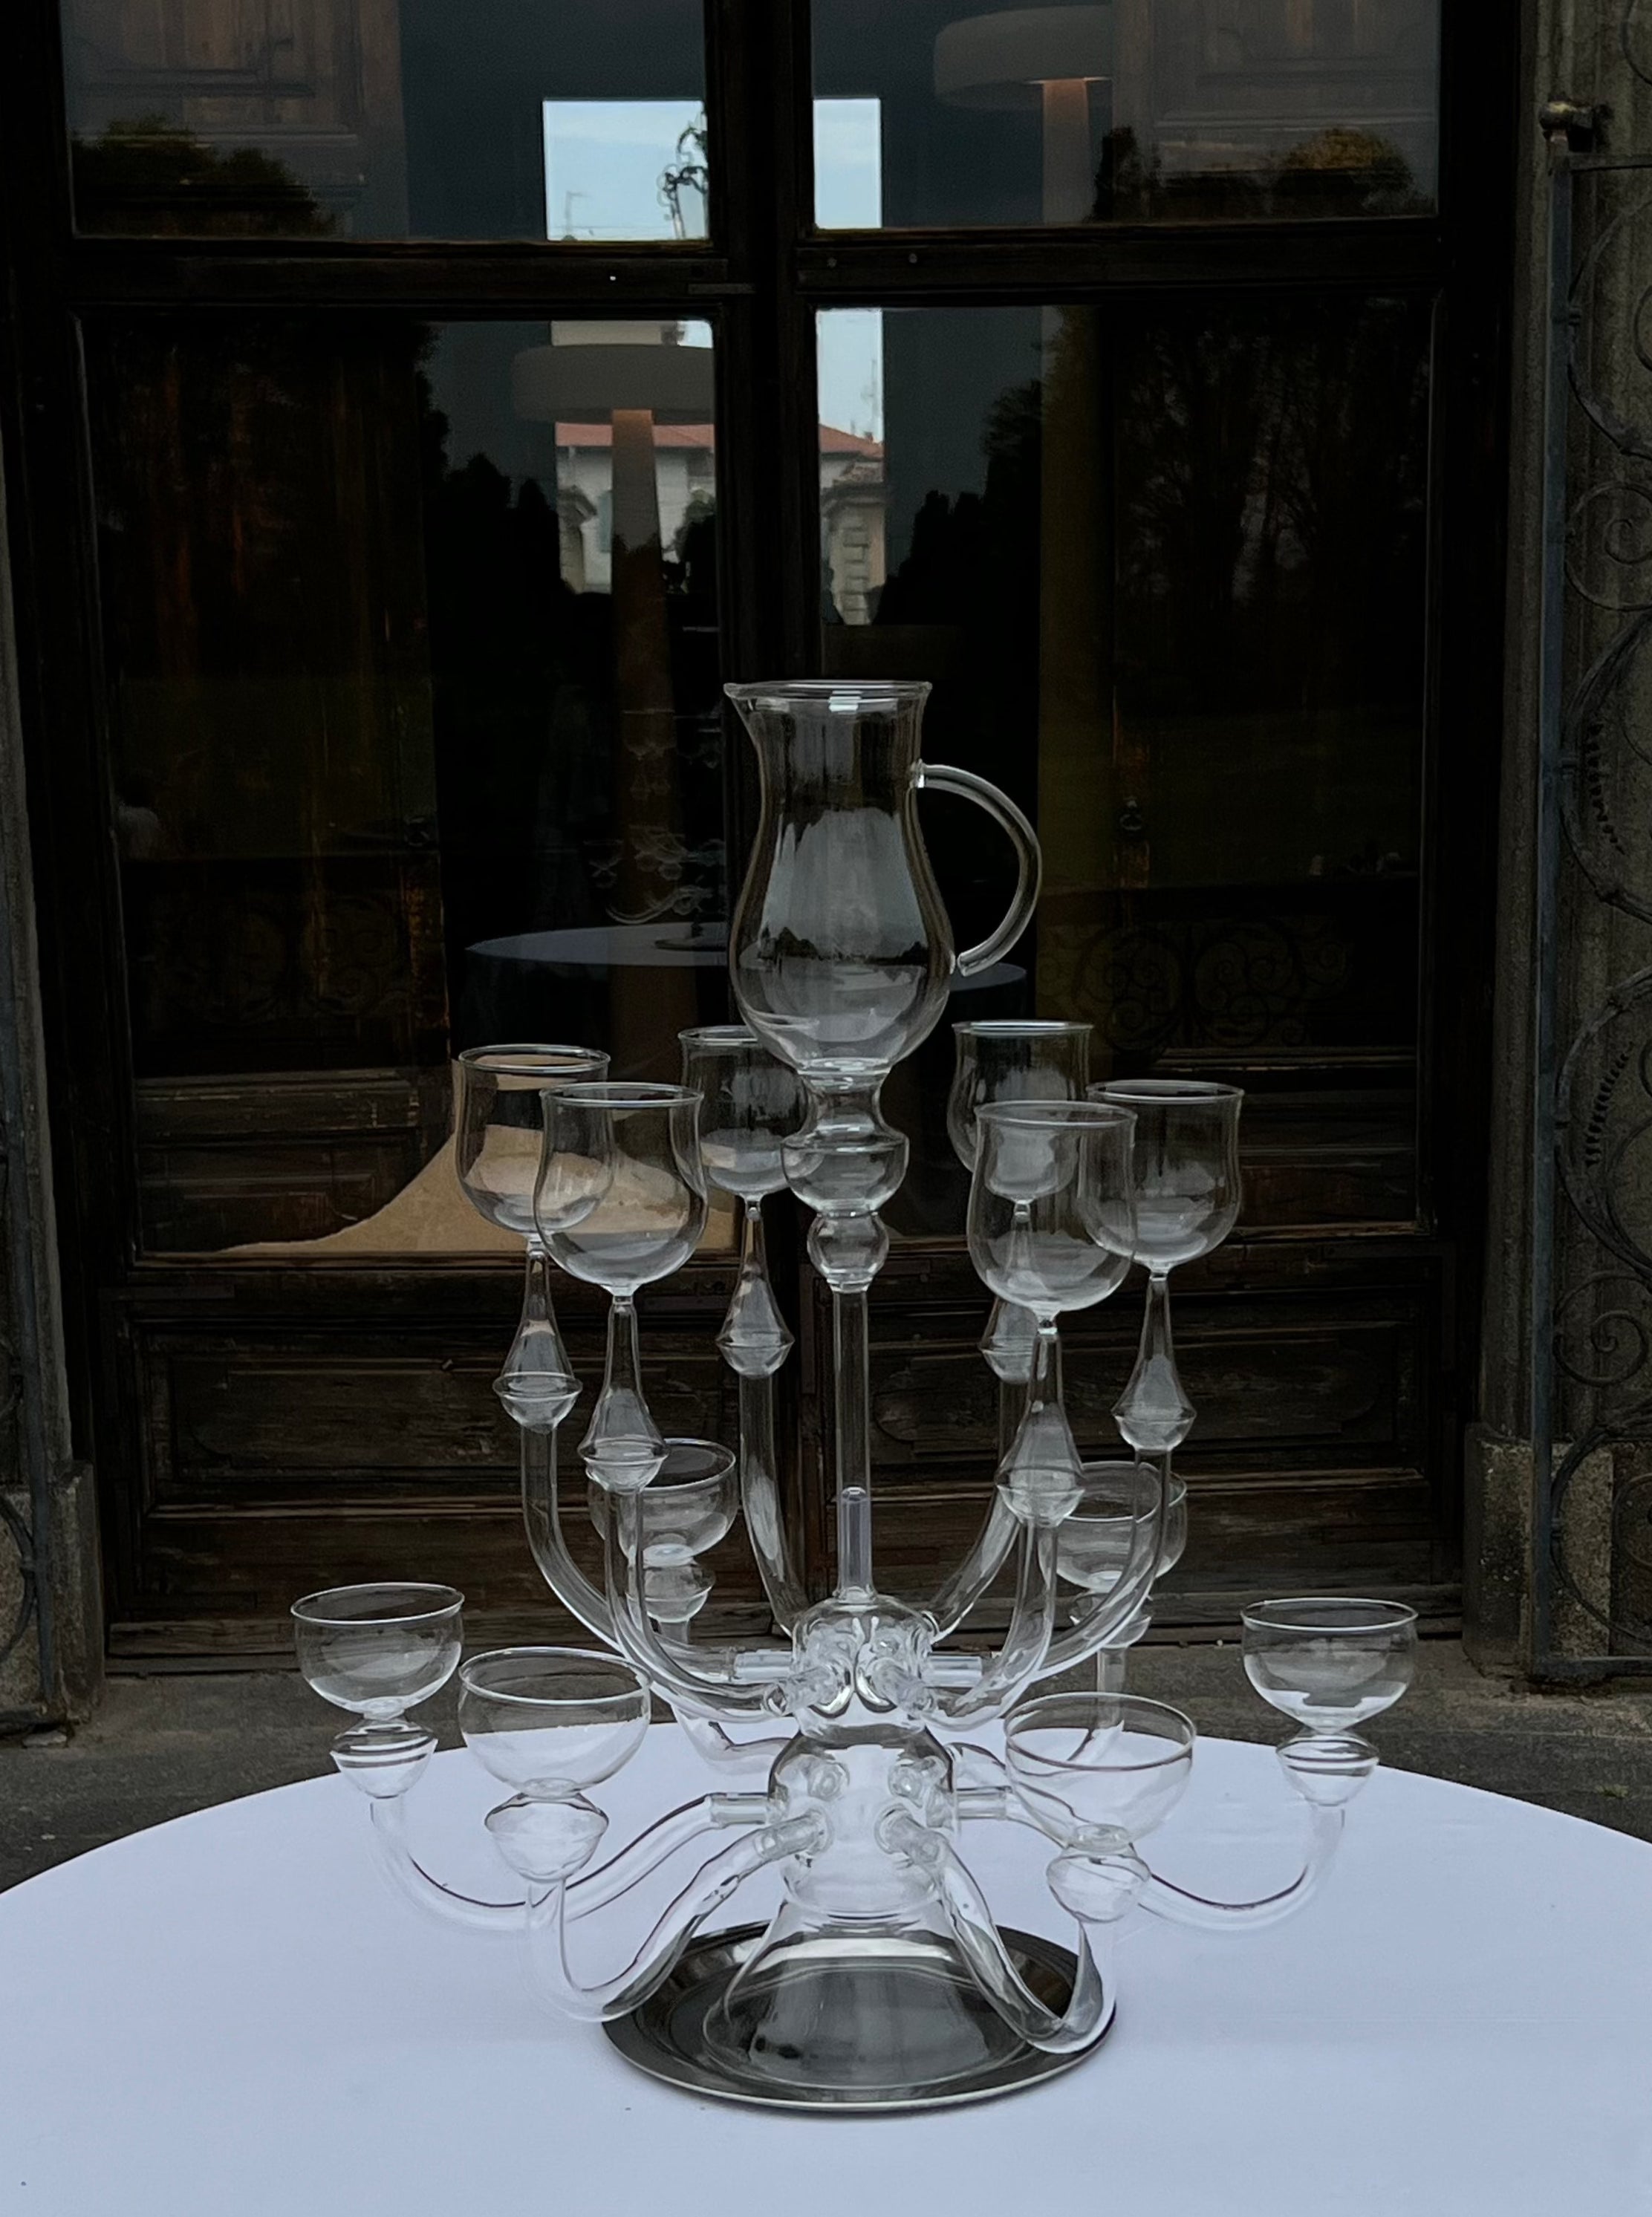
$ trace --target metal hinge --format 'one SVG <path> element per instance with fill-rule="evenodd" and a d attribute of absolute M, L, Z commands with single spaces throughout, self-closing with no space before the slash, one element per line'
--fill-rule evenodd
<path fill-rule="evenodd" d="M 1566 151 L 1582 152 L 1593 148 L 1604 111 L 1596 105 L 1556 96 L 1545 103 L 1539 114 L 1539 127 L 1552 147 L 1557 140 L 1563 142 Z"/>

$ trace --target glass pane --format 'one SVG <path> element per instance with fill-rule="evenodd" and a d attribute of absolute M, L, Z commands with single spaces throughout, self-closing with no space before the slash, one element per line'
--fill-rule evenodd
<path fill-rule="evenodd" d="M 702 238 L 707 232 L 702 9 L 696 0 L 62 0 L 77 223 L 83 231 L 150 235 L 640 238 Z"/>
<path fill-rule="evenodd" d="M 956 988 L 951 1017 L 1036 1015 L 1092 1022 L 1095 1075 L 1168 1071 L 1235 1077 L 1250 1090 L 1248 1221 L 1405 1220 L 1413 1216 L 1429 305 L 1327 297 L 1283 304 L 831 312 L 821 319 L 822 427 L 823 659 L 826 674 L 931 678 L 924 751 L 1002 784 L 1038 824 L 1047 871 L 1036 930 L 1002 966 Z M 887 1094 L 915 1141 L 913 1169 L 893 1219 L 910 1232 L 956 1229 L 965 1188 L 940 1121 L 953 1044 L 944 1026 Z M 987 818 L 939 794 L 923 808 L 960 944 L 984 936 L 1008 902 L 1011 859 Z"/>
<path fill-rule="evenodd" d="M 619 1074 L 676 1075 L 678 1028 L 727 1014 L 709 330 L 650 323 L 418 324 L 380 317 L 317 324 L 269 319 L 96 324 L 88 332 L 112 701 L 115 828 L 121 853 L 146 1243 L 164 1251 L 297 1239 L 323 1253 L 490 1247 L 452 1176 L 449 1058 L 472 1044 L 541 1040 L 607 1047 Z"/>
<path fill-rule="evenodd" d="M 1402 213 L 1432 206 L 1436 175 L 1439 0 L 1128 0 L 978 12 L 957 0 L 815 0 L 815 90 L 844 119 L 829 135 L 817 128 L 817 220 L 822 228 L 1018 224 Z M 851 133 L 876 143 L 881 213 L 844 213 L 826 170 Z"/>

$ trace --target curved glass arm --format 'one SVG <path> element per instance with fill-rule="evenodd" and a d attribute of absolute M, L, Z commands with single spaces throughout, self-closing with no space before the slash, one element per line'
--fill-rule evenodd
<path fill-rule="evenodd" d="M 1194 1893 L 1151 1873 L 1141 1898 L 1143 1909 L 1164 1920 L 1201 1930 L 1236 1932 L 1259 1930 L 1292 1916 L 1315 1897 L 1324 1880 L 1342 1835 L 1346 1809 L 1309 1804 L 1309 1843 L 1304 1867 L 1295 1880 L 1277 1892 L 1245 1902 L 1219 1901 Z"/>
<path fill-rule="evenodd" d="M 560 1524 L 557 1470 L 557 1429 L 523 1430 L 520 1440 L 521 1496 L 523 1521 L 534 1560 L 554 1594 L 575 1617 L 607 1646 L 616 1646 L 612 1612 L 606 1598 L 575 1564 L 567 1548 Z"/>
<path fill-rule="evenodd" d="M 1001 1715 L 1038 1672 L 1051 1640 L 1056 1598 L 1058 1527 L 1028 1523 L 1024 1525 L 1015 1602 L 1002 1646 L 988 1662 L 974 1684 L 956 1691 L 935 1689 L 936 1711 L 946 1720 L 960 1723 L 984 1720 Z"/>
<path fill-rule="evenodd" d="M 406 1837 L 405 1795 L 373 1799 L 369 1806 L 371 1842 L 374 1864 L 395 1892 L 425 1914 L 471 1930 L 498 1933 L 521 1931 L 525 1896 L 504 1903 L 482 1902 L 449 1889 L 426 1872 L 413 1856 Z"/>
<path fill-rule="evenodd" d="M 980 1794 L 1005 1794 L 1009 1789 L 1010 1775 L 1006 1763 L 995 1751 L 977 1743 L 961 1741 L 953 1744 L 951 1750 L 959 1790 Z M 994 1814 L 1007 1814 L 1012 1813 L 993 1811 Z"/>
<path fill-rule="evenodd" d="M 967 976 L 986 970 L 1008 953 L 1030 923 L 1042 884 L 1042 856 L 1036 836 L 1028 818 L 1007 796 L 987 781 L 970 772 L 948 765 L 919 763 L 914 781 L 919 787 L 945 791 L 972 800 L 994 818 L 1009 838 L 1017 857 L 1018 881 L 1009 910 L 999 929 L 986 940 L 956 955 L 956 973 Z"/>
<path fill-rule="evenodd" d="M 614 1641 L 628 1662 L 647 1677 L 656 1689 L 672 1701 L 684 1700 L 712 1717 L 770 1716 L 776 1714 L 769 1695 L 776 1679 L 743 1686 L 730 1677 L 714 1678 L 702 1675 L 664 1642 L 647 1610 L 640 1588 L 638 1532 L 639 1515 L 634 1497 L 610 1490 L 605 1523 L 605 1568 Z"/>
<path fill-rule="evenodd" d="M 616 1977 L 585 1986 L 574 1979 L 566 1960 L 567 1885 L 554 1883 L 543 1895 L 529 1900 L 526 1920 L 530 1970 L 541 1995 L 559 2010 L 587 2022 L 621 2016 L 644 2002 L 667 1976 L 699 1926 L 756 1871 L 790 1856 L 817 1851 L 826 1841 L 826 1820 L 814 1813 L 776 1825 L 765 1825 L 739 1838 L 708 1860 L 661 1915 L 630 1961 Z"/>
<path fill-rule="evenodd" d="M 936 1623 L 936 1637 L 943 1640 L 954 1632 L 981 1599 L 1013 1547 L 1021 1525 L 999 1487 L 995 1485 L 986 1518 L 970 1549 L 928 1605 L 928 1613 Z"/>
<path fill-rule="evenodd" d="M 1038 1999 L 1021 1978 L 1007 1952 L 981 1888 L 944 1836 L 921 1825 L 904 1812 L 891 1812 L 879 1829 L 882 1843 L 926 1872 L 948 1924 L 984 1997 L 1008 2027 L 1027 2043 L 1050 2053 L 1071 2053 L 1093 2041 L 1112 2006 L 1111 1979 L 1104 1980 L 1091 1948 L 1091 1926 L 1080 1920 L 1076 1974 L 1067 2008 L 1059 2014 Z M 1104 1946 L 1112 1928 L 1101 1925 Z"/>
<path fill-rule="evenodd" d="M 1347 1806 L 1377 1767 L 1376 1751 L 1355 1736 L 1303 1736 L 1276 1751 L 1282 1768 L 1307 1813 L 1309 1836 L 1307 1856 L 1298 1875 L 1281 1889 L 1242 1901 L 1225 1901 L 1206 1897 L 1163 1879 L 1142 1863 L 1141 1905 L 1164 1920 L 1206 1931 L 1246 1931 L 1265 1928 L 1293 1915 L 1312 1899 L 1323 1883 L 1342 1836 Z M 960 1800 L 960 1816 L 999 1817 L 1034 1827 L 1067 1851 L 1056 1868 L 1074 1862 L 1088 1863 L 1096 1852 L 1096 1832 L 1067 1812 L 1054 1794 L 1023 1800 L 1007 1768 L 987 1750 L 972 1745 L 968 1751 L 974 1781 Z"/>
<path fill-rule="evenodd" d="M 1117 1644 L 1117 1637 L 1148 1601 L 1157 1577 L 1169 1495 L 1162 1479 L 1153 1516 L 1137 1522 L 1123 1573 L 1109 1592 L 1095 1596 L 1092 1605 L 1066 1632 L 1052 1636 L 1044 1656 L 1032 1675 L 1036 1678 L 1049 1677 L 1092 1658 L 1100 1650 Z"/>
<path fill-rule="evenodd" d="M 581 1920 L 626 1895 L 686 1844 L 710 1831 L 763 1823 L 769 1813 L 767 1794 L 737 1795 L 713 1794 L 682 1806 L 662 1817 L 600 1867 L 567 1883 L 569 1915 Z"/>
<path fill-rule="evenodd" d="M 745 1740 L 733 1737 L 721 1720 L 700 1712 L 693 1702 L 679 1695 L 671 1705 L 684 1732 L 702 1759 L 714 1769 L 735 1775 L 767 1778 L 776 1760 L 789 1744 L 789 1737 L 760 1737 Z"/>

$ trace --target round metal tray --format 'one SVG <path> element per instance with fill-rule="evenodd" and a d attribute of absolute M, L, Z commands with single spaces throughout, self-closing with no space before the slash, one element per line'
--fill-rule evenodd
<path fill-rule="evenodd" d="M 733 1978 L 763 1936 L 764 1926 L 754 1924 L 707 1936 L 687 1948 L 672 1973 L 640 2008 L 603 2026 L 609 2039 L 628 2062 L 656 2078 L 703 2097 L 777 2109 L 851 2115 L 884 2114 L 973 2103 L 1016 2092 L 1073 2067 L 1092 2053 L 1111 2025 L 1111 2016 L 1091 2045 L 1073 2053 L 1049 2054 L 1017 2041 L 975 2071 L 928 2084 L 837 2089 L 788 2085 L 716 2048 L 707 2036 L 708 2018 Z M 1061 2010 L 1070 1995 L 1077 1964 L 1071 1952 L 1043 1937 L 1003 1927 L 1002 1936 L 1019 1973 L 1048 2005 Z"/>

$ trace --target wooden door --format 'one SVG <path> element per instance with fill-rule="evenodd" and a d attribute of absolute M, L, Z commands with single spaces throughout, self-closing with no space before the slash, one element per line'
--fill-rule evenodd
<path fill-rule="evenodd" d="M 1163 1623 L 1222 1624 L 1246 1590 L 1352 1583 L 1455 1606 L 1457 1444 L 1472 1402 L 1492 809 L 1498 749 L 1497 514 L 1511 68 L 1457 0 L 1345 9 L 1210 0 L 1103 9 L 1111 47 L 1048 103 L 968 77 L 964 0 L 566 0 L 455 12 L 444 0 L 68 0 L 15 13 L 0 79 L 5 237 L 16 309 L 0 349 L 53 1062 L 54 1143 L 81 1451 L 97 1464 L 115 1653 L 275 1652 L 296 1590 L 373 1573 L 455 1577 L 489 1628 L 553 1622 L 517 1529 L 513 1438 L 488 1386 L 517 1305 L 517 1257 L 464 1210 L 446 1154 L 451 1053 L 501 1035 L 593 1039 L 659 1069 L 682 1021 L 728 1013 L 715 942 L 753 820 L 750 765 L 719 712 L 721 677 L 825 672 L 931 676 L 929 752 L 996 779 L 1037 817 L 1051 881 L 1000 1007 L 1089 1018 L 1103 1067 L 1220 1072 L 1247 1085 L 1247 1215 L 1230 1244 L 1177 1286 L 1178 1343 L 1202 1421 L 1187 1449 L 1194 1535 Z M 961 1181 L 940 1130 L 946 1029 L 888 1089 L 916 1149 L 872 1323 L 879 1538 L 896 1585 L 921 1596 L 962 1545 L 992 1478 L 991 1381 L 973 1348 L 987 1306 L 958 1238 Z M 661 1419 L 727 1437 L 733 1409 L 711 1337 L 730 1280 L 726 1223 L 644 1316 Z M 812 1576 L 829 1574 L 825 1310 L 787 1223 L 775 1238 L 801 1337 L 784 1423 Z M 1005 892 L 993 836 L 940 800 L 923 806 L 961 938 L 993 922 Z M 1070 1369 L 1080 1436 L 1101 1444 L 1136 1325 L 1127 1294 L 1073 1333 Z M 560 379 L 578 347 L 659 367 L 649 408 Z M 717 1566 L 727 1621 L 757 1621 L 752 1568 L 737 1547 Z M 636 161 L 619 184 L 591 151 L 622 110 Z M 563 1320 L 589 1374 L 603 1319 L 576 1290 Z"/>

